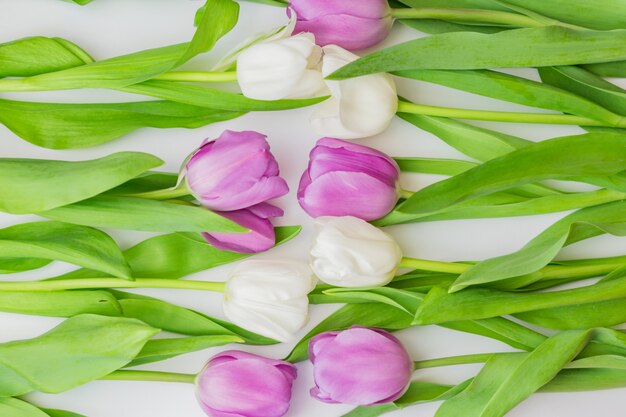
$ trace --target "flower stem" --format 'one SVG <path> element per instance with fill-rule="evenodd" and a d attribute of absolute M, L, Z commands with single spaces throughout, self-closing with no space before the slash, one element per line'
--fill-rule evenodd
<path fill-rule="evenodd" d="M 474 354 L 457 356 L 440 358 L 418 361 L 414 361 L 414 369 L 421 369 L 445 366 L 459 365 L 464 364 L 483 363 L 489 360 L 493 355 L 493 353 L 488 353 L 486 354 Z"/>
<path fill-rule="evenodd" d="M 163 200 L 174 199 L 185 196 L 189 195 L 190 191 L 187 186 L 183 180 L 177 187 L 151 191 L 139 193 L 127 194 L 124 196 L 156 200 Z"/>
<path fill-rule="evenodd" d="M 403 257 L 400 263 L 400 267 L 404 267 L 409 268 L 427 271 L 460 274 L 468 269 L 473 265 L 467 264 L 435 261 L 404 257 Z"/>
<path fill-rule="evenodd" d="M 527 16 L 521 14 L 498 11 L 474 9 L 452 8 L 399 8 L 391 10 L 391 16 L 400 19 L 432 19 L 472 23 L 488 23 L 500 25 L 507 25 L 519 27 L 540 27 L 546 25 Z"/>
<path fill-rule="evenodd" d="M 407 102 L 400 100 L 398 104 L 398 112 L 442 117 L 476 120 L 522 123 L 555 124 L 575 125 L 586 126 L 608 126 L 608 124 L 592 119 L 575 115 L 507 112 L 464 109 L 432 106 Z M 622 118 L 611 127 L 617 127 L 626 128 L 626 118 Z"/>
<path fill-rule="evenodd" d="M 104 380 L 129 381 L 143 381 L 166 382 L 174 382 L 195 384 L 196 374 L 188 374 L 164 372 L 135 370 L 119 370 L 99 379 Z"/>
<path fill-rule="evenodd" d="M 237 81 L 237 75 L 236 71 L 224 72 L 199 72 L 177 71 L 172 71 L 154 77 L 153 80 L 171 81 L 194 82 L 232 82 Z"/>
<path fill-rule="evenodd" d="M 51 291 L 85 289 L 114 288 L 163 288 L 189 290 L 199 290 L 217 292 L 224 292 L 225 286 L 225 282 L 214 282 L 187 280 L 159 279 L 143 278 L 132 281 L 115 278 L 88 278 L 84 279 L 53 280 L 39 281 L 13 282 L 0 282 L 0 291 Z"/>

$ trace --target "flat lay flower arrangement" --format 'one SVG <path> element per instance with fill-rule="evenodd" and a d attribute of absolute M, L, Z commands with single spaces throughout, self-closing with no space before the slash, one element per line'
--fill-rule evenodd
<path fill-rule="evenodd" d="M 372 417 L 436 401 L 435 417 L 501 417 L 537 392 L 580 392 L 626 388 L 626 255 L 610 251 L 563 258 L 570 245 L 599 238 L 626 236 L 626 89 L 626 2 L 619 0 L 400 0 L 254 0 L 282 13 L 282 27 L 267 26 L 253 38 L 239 36 L 239 4 L 232 0 L 207 0 L 187 22 L 196 26 L 191 40 L 109 57 L 98 57 L 77 40 L 37 34 L 0 43 L 0 121 L 9 136 L 31 149 L 45 149 L 50 158 L 0 156 L 0 211 L 10 224 L 0 230 L 0 311 L 17 318 L 27 315 L 56 318 L 56 326 L 30 338 L 5 337 L 0 345 L 0 417 L 85 417 L 78 408 L 67 411 L 47 408 L 34 393 L 59 394 L 106 379 L 111 384 L 183 384 L 209 417 L 275 417 L 310 414 L 292 405 L 296 391 L 308 385 L 310 397 L 327 404 L 329 414 L 342 403 L 347 417 Z M 500 256 L 450 261 L 427 258 L 389 233 L 411 227 L 413 241 L 425 239 L 412 224 L 502 218 L 502 224 L 522 215 L 533 221 L 545 213 L 559 216 L 517 248 L 501 241 Z M 260 112 L 279 125 L 297 108 L 309 118 L 291 134 L 291 147 L 302 149 L 297 136 L 314 134 L 318 138 L 293 179 L 284 174 L 290 156 L 277 153 L 270 134 L 243 126 L 249 113 Z M 418 336 L 409 346 L 402 332 L 432 324 L 458 337 L 473 335 L 501 349 L 424 358 L 411 347 L 434 342 Z M 391 155 L 378 149 L 394 123 L 411 127 L 408 143 L 427 133 L 458 156 L 454 160 L 403 151 Z M 417 81 L 445 86 L 453 94 L 469 93 L 523 106 L 519 112 L 436 105 L 441 100 L 410 91 Z M 183 158 L 165 163 L 150 146 L 134 147 L 138 130 L 149 136 L 164 128 Z M 506 122 L 550 132 L 550 125 L 566 125 L 575 134 L 534 140 L 505 133 Z M 425 369 L 479 363 L 472 377 L 445 383 L 430 377 Z M 180 290 L 201 294 L 218 305 L 216 317 L 173 300 Z M 164 372 L 160 362 L 206 353 L 204 367 L 190 372 Z M 290 225 L 283 220 L 287 198 L 297 199 L 299 222 Z M 126 101 L 88 101 L 94 89 L 134 98 Z M 102 0 L 75 0 L 64 5 L 86 15 Z M 78 89 L 81 101 L 56 102 L 46 95 Z M 337 305 L 333 313 L 313 323 L 309 315 L 320 304 Z M 261 346 L 288 345 L 291 352 L 282 357 L 262 354 Z M 287 258 L 281 249 L 307 238 L 307 250 Z M 211 58 L 212 65 L 195 71 L 189 61 L 202 54 Z M 388 42 L 399 27 L 415 35 L 405 43 Z M 181 127 L 198 133 L 194 143 L 176 140 Z M 143 238 L 132 247 L 119 237 L 126 232 Z M 238 45 L 226 53 L 218 47 L 223 36 Z M 225 273 L 215 281 L 202 276 L 218 266 Z M 97 157 L 83 157 L 75 150 L 94 147 Z M 69 272 L 53 273 L 57 261 L 73 267 Z M 124 151 L 99 152 L 114 140 Z M 215 134 L 204 138 L 200 128 L 211 124 Z M 405 178 L 417 178 L 419 186 L 405 187 Z M 534 77 L 516 75 L 534 68 Z M 298 375 L 306 366 L 311 376 Z"/>

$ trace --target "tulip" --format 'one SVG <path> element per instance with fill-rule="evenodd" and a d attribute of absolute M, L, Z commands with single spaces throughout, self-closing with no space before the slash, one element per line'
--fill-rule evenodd
<path fill-rule="evenodd" d="M 295 12 L 297 19 L 295 33 L 309 32 L 314 34 L 319 45 L 335 44 L 349 50 L 359 50 L 371 47 L 383 41 L 388 35 L 392 28 L 393 20 L 387 0 L 291 0 L 287 15 Z"/>
<path fill-rule="evenodd" d="M 327 80 L 326 83 L 331 92 L 331 97 L 318 105 L 312 115 L 311 122 L 315 131 L 322 136 L 332 137 L 342 139 L 354 139 L 368 137 L 381 133 L 388 127 L 396 113 L 398 106 L 398 101 L 395 84 L 389 74 L 372 74 L 364 76 L 337 81 Z M 341 67 L 357 59 L 358 56 L 335 45 L 330 45 L 323 48 L 324 54 L 322 72 L 325 77 Z"/>
<path fill-rule="evenodd" d="M 301 177 L 298 193 L 298 200 L 302 208 L 312 217 L 327 216 L 353 216 L 369 221 L 382 217 L 391 211 L 398 199 L 398 186 L 399 168 L 393 159 L 375 149 L 332 138 L 321 138 L 311 152 L 308 168 Z"/>
<path fill-rule="evenodd" d="M 240 264 L 234 269 L 230 278 L 226 283 L 223 307 L 225 315 L 234 323 L 246 329 L 282 342 L 292 341 L 295 333 L 305 325 L 308 319 L 308 293 L 315 289 L 316 279 L 309 267 L 303 263 L 292 261 L 258 260 L 249 260 Z"/>
<path fill-rule="evenodd" d="M 218 249 L 231 251 L 241 253 L 256 253 L 268 250 L 274 246 L 275 242 L 275 233 L 273 225 L 269 219 L 275 217 L 279 217 L 283 215 L 283 210 L 267 203 L 261 203 L 249 208 L 228 212 L 215 212 L 218 214 L 250 230 L 248 233 L 228 233 L 210 232 L 202 233 L 203 237 L 211 244 Z"/>
<path fill-rule="evenodd" d="M 310 251 L 312 270 L 320 280 L 328 284 L 341 287 L 365 287 L 382 286 L 391 281 L 402 260 L 402 251 L 393 238 L 381 230 L 361 219 L 350 216 L 342 217 L 320 217 L 316 219 L 316 233 L 313 245 Z"/>
<path fill-rule="evenodd" d="M 357 405 L 372 405 L 390 402 L 396 400 L 404 393 L 410 382 L 413 369 L 413 364 L 408 353 L 399 340 L 386 331 L 359 327 L 353 327 L 344 331 L 322 333 L 314 337 L 309 343 L 309 357 L 313 365 L 315 386 L 310 392 L 313 397 L 324 402 Z"/>
<path fill-rule="evenodd" d="M 252 45 L 244 50 L 237 58 L 237 77 L 241 90 L 246 97 L 262 100 L 276 100 L 288 98 L 307 98 L 325 94 L 327 90 L 320 70 L 322 53 L 321 48 L 315 44 L 315 37 L 311 34 L 306 33 L 290 37 L 262 42 Z"/>
<path fill-rule="evenodd" d="M 295 366 L 287 362 L 265 358 L 254 354 L 234 350 L 220 353 L 212 358 L 198 375 L 196 381 L 196 395 L 202 408 L 209 417 L 281 417 L 287 412 L 291 397 L 292 385 L 297 375 L 297 370 Z"/>
<path fill-rule="evenodd" d="M 215 140 L 206 142 L 188 159 L 184 172 L 188 189 L 195 198 L 204 206 L 211 209 L 221 211 L 231 211 L 250 207 L 268 200 L 282 196 L 288 192 L 287 182 L 279 176 L 278 164 L 270 151 L 270 147 L 264 135 L 253 131 L 237 132 L 226 130 Z"/>

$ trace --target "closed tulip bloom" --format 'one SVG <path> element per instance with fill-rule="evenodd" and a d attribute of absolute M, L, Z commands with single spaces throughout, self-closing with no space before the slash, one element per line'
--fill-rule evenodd
<path fill-rule="evenodd" d="M 383 153 L 368 147 L 332 138 L 321 138 L 311 152 L 308 168 L 302 175 L 298 191 L 298 200 L 302 208 L 312 217 L 327 216 L 353 216 L 369 221 L 382 217 L 391 211 L 398 199 L 398 188 L 399 168 L 393 159 Z"/>
<path fill-rule="evenodd" d="M 272 217 L 279 217 L 283 215 L 283 210 L 267 203 L 261 203 L 249 208 L 228 212 L 215 212 L 218 214 L 250 230 L 248 233 L 220 233 L 216 232 L 206 233 L 202 233 L 203 237 L 212 245 L 218 249 L 242 253 L 256 253 L 265 251 L 271 249 L 275 243 L 275 234 L 274 227 L 270 220 Z"/>
<path fill-rule="evenodd" d="M 322 136 L 332 137 L 342 139 L 357 139 L 371 136 L 381 133 L 388 127 L 395 115 L 398 107 L 398 101 L 395 84 L 390 75 L 381 73 L 368 75 L 339 81 L 327 80 L 326 83 L 331 92 L 331 97 L 317 105 L 311 119 L 312 126 L 316 132 Z M 359 57 L 335 45 L 330 45 L 323 48 L 324 54 L 322 72 L 325 77 Z"/>
<path fill-rule="evenodd" d="M 369 287 L 382 286 L 391 281 L 402 260 L 402 251 L 393 238 L 381 230 L 361 219 L 350 216 L 342 217 L 320 217 L 315 220 L 316 232 L 310 253 L 311 257 L 311 267 L 318 278 L 328 284 L 340 287 Z"/>
<path fill-rule="evenodd" d="M 310 391 L 313 397 L 324 402 L 357 405 L 372 405 L 390 402 L 399 398 L 406 390 L 410 382 L 413 369 L 413 363 L 408 353 L 399 340 L 386 331 L 359 327 L 354 327 L 340 332 L 328 332 L 317 335 L 309 343 L 309 358 L 313 364 L 315 387 Z"/>
<path fill-rule="evenodd" d="M 269 359 L 264 357 L 244 352 L 232 350 L 220 353 L 213 357 L 199 374 L 196 380 L 196 395 L 203 410 L 210 417 L 281 417 L 287 412 L 291 398 L 292 385 L 297 375 L 297 370 L 295 366 L 287 362 Z"/>
<path fill-rule="evenodd" d="M 276 100 L 290 98 L 308 98 L 325 94 L 327 90 L 321 72 L 321 48 L 315 44 L 315 39 L 312 34 L 304 33 L 295 36 L 257 43 L 245 49 L 237 58 L 237 78 L 243 94 L 247 97 L 260 100 Z"/>
<path fill-rule="evenodd" d="M 279 176 L 279 169 L 265 136 L 257 132 L 251 131 L 237 132 L 226 130 L 215 140 L 206 142 L 188 159 L 184 172 L 188 189 L 195 198 L 208 208 L 220 211 L 229 211 L 247 208 L 266 201 L 285 195 L 288 191 L 288 186 L 284 179 Z"/>
<path fill-rule="evenodd" d="M 359 50 L 371 47 L 383 41 L 388 35 L 391 30 L 393 22 L 387 0 L 291 0 L 288 14 L 295 13 L 297 18 L 295 33 L 309 32 L 314 34 L 319 45 L 335 44 L 349 50 Z"/>
<path fill-rule="evenodd" d="M 248 330 L 282 342 L 292 341 L 295 333 L 301 329 L 307 322 L 309 301 L 307 296 L 315 287 L 316 279 L 307 265 L 301 262 L 282 260 L 251 260 L 240 263 L 234 270 L 226 285 L 223 306 L 225 315 L 234 323 Z"/>

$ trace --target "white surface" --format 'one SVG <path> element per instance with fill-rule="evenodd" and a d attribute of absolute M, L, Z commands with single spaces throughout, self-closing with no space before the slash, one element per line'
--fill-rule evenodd
<path fill-rule="evenodd" d="M 56 0 L 0 0 L 0 43 L 31 35 L 60 36 L 76 42 L 98 59 L 148 48 L 187 41 L 192 35 L 193 13 L 202 2 L 177 0 L 97 0 L 86 8 Z M 283 247 L 258 256 L 276 258 L 287 257 L 305 259 L 310 237 L 310 220 L 296 204 L 295 191 L 309 151 L 316 139 L 308 124 L 309 108 L 286 112 L 249 114 L 238 119 L 193 130 L 142 130 L 103 146 L 82 150 L 56 151 L 38 148 L 20 139 L 0 125 L 0 157 L 21 157 L 67 159 L 86 159 L 124 150 L 150 151 L 167 161 L 166 168 L 175 172 L 186 155 L 206 137 L 214 137 L 226 128 L 236 130 L 253 129 L 267 134 L 282 171 L 293 192 L 278 201 L 287 213 L 279 224 L 302 224 L 305 231 L 296 239 Z M 388 228 L 397 238 L 407 255 L 444 260 L 482 259 L 514 251 L 564 214 L 521 218 L 440 222 Z M 94 382 L 60 395 L 33 394 L 27 397 L 38 405 L 71 410 L 92 417 L 200 417 L 204 415 L 195 402 L 193 389 L 190 385 L 140 382 Z M 595 393 L 535 395 L 510 413 L 511 417 L 585 417 L 591 414 L 606 417 L 624 416 L 626 393 L 625 389 Z M 398 332 L 416 360 L 459 354 L 510 350 L 507 346 L 489 339 L 429 326 Z M 380 136 L 361 141 L 396 156 L 461 157 L 457 153 L 432 136 L 396 118 L 390 129 Z M 213 52 L 189 63 L 188 68 L 205 69 L 231 46 L 250 35 L 270 29 L 285 22 L 284 11 L 272 7 L 242 3 L 240 23 Z M 399 92 L 422 103 L 512 111 L 525 108 L 422 83 L 398 80 Z M 310 364 L 300 363 L 300 374 L 294 388 L 294 399 L 288 417 L 340 416 L 352 407 L 323 404 L 309 398 L 308 390 L 312 385 Z M 33 337 L 55 325 L 60 319 L 0 314 L 0 341 Z M 209 293 L 148 290 L 142 292 L 221 317 L 220 297 Z M 602 237 L 563 250 L 562 258 L 620 255 L 626 252 L 626 240 Z M 534 140 L 581 132 L 577 127 L 538 126 L 480 123 Z M 123 95 L 104 91 L 56 92 L 18 96 L 22 99 L 69 101 L 119 100 Z M 180 372 L 197 372 L 206 360 L 224 347 L 185 355 L 147 368 Z M 417 372 L 416 379 L 453 383 L 473 375 L 480 367 L 472 365 Z M 433 415 L 439 404 L 426 404 L 398 412 L 394 416 L 428 417 Z M 279 358 L 292 348 L 284 344 L 265 348 L 229 346 Z M 109 231 L 125 249 L 150 234 Z M 70 269 L 69 265 L 55 264 L 34 273 L 23 274 L 24 278 L 35 279 L 52 276 Z M 337 307 L 312 306 L 311 321 L 302 335 Z M 196 279 L 221 280 L 233 266 L 228 265 L 195 275 Z M 396 43 L 416 36 L 416 32 L 398 25 L 386 43 Z M 0 214 L 0 227 L 37 219 L 33 216 L 15 216 Z M 403 178 L 405 188 L 423 187 L 436 177 Z M 534 76 L 529 70 L 517 73 Z"/>

